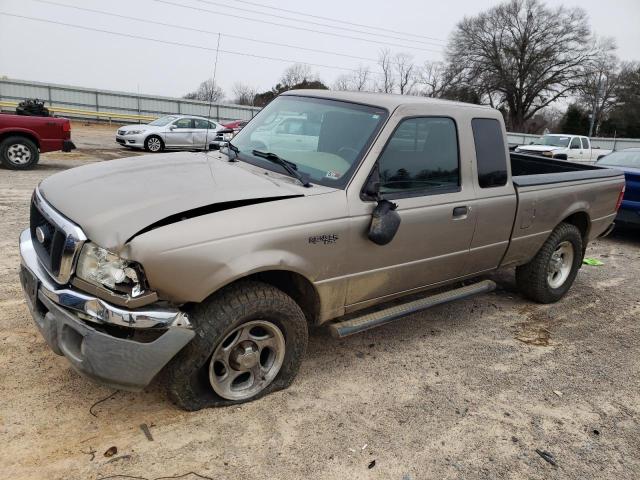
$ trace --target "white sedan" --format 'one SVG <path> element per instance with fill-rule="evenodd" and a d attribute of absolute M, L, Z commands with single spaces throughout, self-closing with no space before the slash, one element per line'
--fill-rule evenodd
<path fill-rule="evenodd" d="M 118 129 L 116 135 L 116 142 L 126 147 L 133 148 L 143 148 L 147 151 L 155 153 L 165 150 L 186 150 L 218 148 L 224 141 L 222 133 L 217 133 L 225 129 L 222 125 L 214 121 L 201 117 L 181 115 L 167 115 L 147 124 L 136 124 L 123 126 Z"/>

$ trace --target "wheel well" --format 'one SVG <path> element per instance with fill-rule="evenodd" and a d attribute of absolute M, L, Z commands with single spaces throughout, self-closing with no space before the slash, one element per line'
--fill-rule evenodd
<path fill-rule="evenodd" d="M 0 136 L 0 142 L 4 140 L 5 138 L 13 136 L 23 137 L 28 139 L 35 143 L 39 150 L 40 146 L 38 139 L 34 136 L 28 133 L 19 131 L 17 132 L 10 131 L 8 132 L 3 132 Z"/>
<path fill-rule="evenodd" d="M 306 278 L 298 273 L 282 270 L 273 270 L 256 273 L 238 280 L 239 281 L 250 279 L 269 284 L 279 289 L 291 297 L 301 308 L 309 324 L 317 324 L 320 311 L 320 298 L 313 284 Z"/>
<path fill-rule="evenodd" d="M 587 239 L 590 227 L 590 218 L 586 212 L 576 212 L 563 220 L 563 223 L 568 223 L 573 225 L 577 227 L 581 234 L 583 241 Z"/>

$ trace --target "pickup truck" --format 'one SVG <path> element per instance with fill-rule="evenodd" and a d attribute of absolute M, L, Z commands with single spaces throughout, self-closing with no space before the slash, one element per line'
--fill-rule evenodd
<path fill-rule="evenodd" d="M 68 119 L 60 118 L 29 116 L 5 114 L 0 114 L 0 163 L 7 168 L 17 170 L 24 170 L 33 168 L 39 162 L 39 154 L 48 152 L 61 150 L 65 152 L 71 151 L 75 146 L 71 140 L 71 125 Z"/>
<path fill-rule="evenodd" d="M 32 199 L 30 225 L 20 236 L 21 281 L 33 319 L 51 348 L 87 377 L 117 388 L 141 390 L 158 375 L 174 403 L 187 410 L 249 401 L 290 385 L 300 367 L 311 326 L 326 325 L 336 337 L 354 334 L 441 303 L 492 290 L 495 282 L 481 277 L 500 268 L 516 268 L 517 285 L 524 296 L 540 303 L 556 302 L 564 296 L 577 276 L 588 241 L 609 232 L 622 196 L 625 176 L 619 171 L 508 152 L 502 113 L 487 107 L 419 97 L 297 89 L 279 96 L 252 119 L 222 151 L 150 155 L 83 166 L 49 176 L 36 188 Z M 273 149 L 263 127 L 293 114 L 317 125 L 315 147 L 300 149 L 294 138 L 286 145 L 278 135 Z"/>
<path fill-rule="evenodd" d="M 515 148 L 515 152 L 542 156 L 562 160 L 568 160 L 572 162 L 592 164 L 598 160 L 611 152 L 611 150 L 605 150 L 592 146 L 589 138 L 584 136 L 557 134 L 546 134 L 528 145 L 520 145 Z"/>

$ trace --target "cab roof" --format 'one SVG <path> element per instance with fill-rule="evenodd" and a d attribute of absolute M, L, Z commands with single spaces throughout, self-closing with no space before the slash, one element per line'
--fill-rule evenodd
<path fill-rule="evenodd" d="M 468 108 L 474 108 L 486 110 L 494 110 L 492 107 L 486 106 L 454 101 L 420 96 L 393 94 L 383 93 L 363 92 L 336 91 L 315 89 L 301 89 L 297 90 L 290 90 L 281 94 L 289 96 L 301 96 L 343 101 L 381 107 L 391 111 L 395 110 L 397 107 L 407 105 L 439 105 L 456 106 Z"/>

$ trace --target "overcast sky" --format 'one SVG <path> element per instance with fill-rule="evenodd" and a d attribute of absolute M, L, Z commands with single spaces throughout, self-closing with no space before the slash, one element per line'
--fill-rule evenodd
<path fill-rule="evenodd" d="M 287 0 L 46 0 L 0 0 L 0 12 L 8 13 L 104 30 L 100 32 L 0 15 L 0 74 L 13 78 L 161 95 L 178 96 L 196 88 L 200 81 L 212 75 L 217 36 L 205 32 L 221 32 L 220 50 L 283 59 L 271 60 L 220 52 L 217 73 L 218 82 L 230 97 L 233 83 L 240 80 L 264 91 L 275 84 L 286 67 L 295 61 L 325 65 L 312 68 L 325 83 L 331 84 L 337 75 L 362 65 L 373 65 L 378 52 L 386 43 L 391 50 L 412 53 L 416 62 L 442 59 L 443 45 L 457 22 L 465 15 L 473 15 L 495 4 L 496 0 L 327 0 L 310 2 Z M 615 37 L 620 58 L 624 60 L 640 60 L 640 0 L 547 0 L 550 5 L 580 6 L 588 12 L 593 30 L 600 35 Z M 62 3 L 68 5 L 167 24 L 186 26 L 199 32 L 63 7 Z M 257 5 L 263 5 L 387 29 L 383 31 L 351 25 L 340 25 L 321 18 L 300 15 Z M 115 32 L 204 47 L 210 50 L 158 43 L 136 38 L 125 38 L 105 32 Z M 331 32 L 339 35 L 366 38 L 370 41 L 320 34 L 303 29 Z M 292 47 L 264 44 L 259 41 L 288 44 Z M 349 28 L 373 33 L 369 35 L 345 30 Z M 322 50 L 328 53 L 305 51 L 294 47 Z M 280 18 L 274 16 L 294 18 L 315 24 Z M 335 55 L 335 53 L 363 58 L 364 60 Z M 254 39 L 258 42 L 233 37 L 229 35 Z M 323 25 L 341 26 L 346 28 L 329 28 Z M 408 37 L 388 30 L 414 35 Z M 274 23 L 296 27 L 288 28 Z"/>

